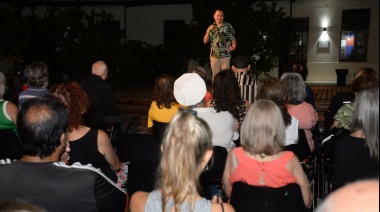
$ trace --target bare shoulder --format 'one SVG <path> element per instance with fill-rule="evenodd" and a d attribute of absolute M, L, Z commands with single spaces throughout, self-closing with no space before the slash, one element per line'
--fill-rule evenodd
<path fill-rule="evenodd" d="M 235 211 L 233 207 L 230 204 L 226 203 L 222 203 L 223 204 L 219 203 L 211 203 L 211 211 L 214 212 L 218 212 L 222 211 L 227 212 L 233 212 Z M 223 208 L 222 210 L 222 206 L 223 205 Z"/>
<path fill-rule="evenodd" d="M 138 191 L 139 192 L 135 192 L 131 197 L 130 204 L 130 211 L 133 212 L 140 212 L 144 211 L 145 207 L 149 194 L 150 193 L 146 192 Z"/>
<path fill-rule="evenodd" d="M 15 104 L 9 101 L 6 106 L 7 113 L 8 112 L 11 116 L 11 114 L 15 114 L 16 115 L 18 113 L 19 109 Z"/>
<path fill-rule="evenodd" d="M 303 170 L 302 169 L 301 164 L 297 156 L 295 155 L 294 154 L 288 163 L 287 166 L 289 170 L 293 173 L 293 176 L 297 171 L 299 169 Z"/>
<path fill-rule="evenodd" d="M 98 130 L 98 141 L 105 142 L 109 142 L 109 139 L 107 134 L 102 130 Z"/>

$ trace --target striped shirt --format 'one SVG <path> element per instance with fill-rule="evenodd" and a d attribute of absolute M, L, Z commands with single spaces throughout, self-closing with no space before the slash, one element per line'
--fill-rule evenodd
<path fill-rule="evenodd" d="M 31 87 L 26 90 L 21 92 L 20 91 L 19 98 L 19 106 L 21 107 L 23 103 L 29 99 L 31 99 L 37 97 L 41 97 L 47 95 L 49 92 L 47 88 L 40 87 L 42 88 L 35 87 Z"/>
<path fill-rule="evenodd" d="M 238 81 L 238 82 L 240 89 L 241 97 L 244 101 L 245 100 L 249 101 L 250 105 L 252 105 L 254 101 L 256 95 L 257 89 L 256 91 L 257 85 L 257 80 L 254 80 L 256 79 L 251 77 L 247 74 L 242 72 L 237 72 L 235 75 Z"/>

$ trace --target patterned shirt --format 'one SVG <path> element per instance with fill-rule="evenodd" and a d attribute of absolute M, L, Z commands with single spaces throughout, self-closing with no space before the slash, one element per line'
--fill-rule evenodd
<path fill-rule="evenodd" d="M 231 24 L 224 22 L 223 23 L 220 27 L 217 26 L 215 22 L 213 24 L 214 26 L 210 33 L 211 52 L 210 54 L 212 57 L 220 59 L 220 58 L 231 57 L 231 53 L 229 49 L 229 48 L 231 44 L 232 40 L 235 40 L 235 33 L 233 28 Z"/>
<path fill-rule="evenodd" d="M 351 130 L 351 124 L 354 111 L 354 107 L 350 104 L 344 104 L 337 112 L 334 118 L 337 123 L 337 128 L 343 128 L 349 130 Z"/>

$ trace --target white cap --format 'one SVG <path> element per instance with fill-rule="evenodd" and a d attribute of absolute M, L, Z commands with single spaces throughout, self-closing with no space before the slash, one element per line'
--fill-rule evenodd
<path fill-rule="evenodd" d="M 200 102 L 205 97 L 207 89 L 206 90 L 206 85 L 204 81 L 198 74 L 194 73 L 185 73 L 175 81 L 174 86 L 174 96 L 178 103 L 184 106 L 189 106 L 194 105 Z"/>

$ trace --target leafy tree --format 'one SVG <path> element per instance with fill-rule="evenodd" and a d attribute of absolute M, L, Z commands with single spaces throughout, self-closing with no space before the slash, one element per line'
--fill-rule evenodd
<path fill-rule="evenodd" d="M 225 14 L 225 21 L 232 24 L 236 34 L 237 44 L 237 49 L 232 53 L 233 55 L 242 54 L 248 56 L 251 61 L 251 74 L 259 74 L 262 72 L 268 72 L 275 67 L 279 65 L 281 59 L 280 55 L 287 51 L 290 45 L 288 41 L 287 34 L 289 19 L 284 11 L 282 7 L 277 7 L 277 3 L 275 2 L 269 4 L 262 1 L 255 2 L 243 0 L 206 1 L 198 0 L 193 0 L 192 8 L 193 10 L 193 19 L 189 26 L 191 34 L 188 38 L 190 44 L 188 47 L 190 57 L 196 59 L 202 63 L 208 61 L 209 53 L 209 45 L 204 45 L 202 41 L 203 36 L 207 28 L 213 21 L 213 15 L 216 9 L 221 8 Z"/>

